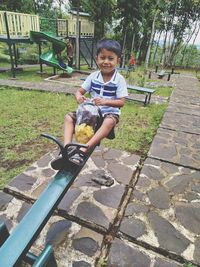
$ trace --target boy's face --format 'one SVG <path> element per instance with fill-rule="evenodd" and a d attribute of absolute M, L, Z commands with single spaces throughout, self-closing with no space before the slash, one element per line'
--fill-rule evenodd
<path fill-rule="evenodd" d="M 113 52 L 105 49 L 101 49 L 103 50 L 98 54 L 96 58 L 97 62 L 98 65 L 103 75 L 104 74 L 108 74 L 112 72 L 119 63 L 119 59 L 120 60 L 117 55 Z"/>

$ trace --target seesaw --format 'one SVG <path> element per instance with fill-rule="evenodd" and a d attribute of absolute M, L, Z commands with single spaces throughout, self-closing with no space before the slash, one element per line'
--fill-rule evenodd
<path fill-rule="evenodd" d="M 23 261 L 34 267 L 56 267 L 57 265 L 54 255 L 53 249 L 51 245 L 47 245 L 43 250 L 40 255 L 37 256 L 29 251 L 34 242 L 66 193 L 70 187 L 92 153 L 94 149 L 91 149 L 87 155 L 82 166 L 79 166 L 71 164 L 69 169 L 68 165 L 62 170 L 58 171 L 47 187 L 36 201 L 31 208 L 12 232 L 10 235 L 4 222 L 0 222 L 0 267 L 20 267 Z M 64 147 L 63 143 L 53 136 L 46 134 L 41 135 L 53 141 L 59 146 L 62 156 L 66 158 L 66 163 L 68 158 L 68 149 L 71 148 L 78 152 L 81 147 L 85 147 L 85 145 L 79 144 L 71 143 Z"/>

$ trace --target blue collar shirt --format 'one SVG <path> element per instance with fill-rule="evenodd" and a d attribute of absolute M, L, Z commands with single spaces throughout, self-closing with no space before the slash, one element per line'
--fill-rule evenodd
<path fill-rule="evenodd" d="M 102 76 L 101 71 L 97 71 L 92 73 L 88 76 L 84 82 L 81 87 L 87 92 L 89 92 L 92 98 L 94 99 L 98 97 L 104 98 L 107 99 L 117 99 L 122 98 L 128 96 L 128 94 L 126 82 L 123 76 L 116 70 L 115 71 L 112 77 L 109 82 L 104 82 Z M 100 106 L 101 111 L 103 115 L 112 113 L 115 114 L 120 115 L 120 109 L 116 107 L 106 106 Z"/>

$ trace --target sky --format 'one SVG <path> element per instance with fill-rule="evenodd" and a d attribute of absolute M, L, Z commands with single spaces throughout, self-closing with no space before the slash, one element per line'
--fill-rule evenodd
<path fill-rule="evenodd" d="M 196 39 L 195 44 L 196 45 L 200 45 L 200 33 L 199 33 Z M 193 41 L 189 42 L 192 43 L 192 42 Z"/>

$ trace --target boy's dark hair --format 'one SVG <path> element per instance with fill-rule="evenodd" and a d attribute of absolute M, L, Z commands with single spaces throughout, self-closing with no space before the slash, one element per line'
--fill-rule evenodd
<path fill-rule="evenodd" d="M 107 49 L 106 50 L 114 52 L 118 57 L 121 57 L 121 47 L 119 43 L 119 42 L 116 41 L 111 39 L 104 39 L 100 40 L 97 44 L 97 56 L 103 49 Z"/>

